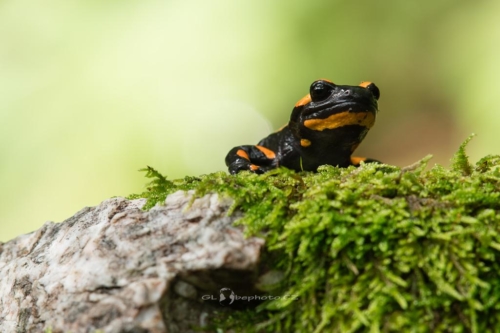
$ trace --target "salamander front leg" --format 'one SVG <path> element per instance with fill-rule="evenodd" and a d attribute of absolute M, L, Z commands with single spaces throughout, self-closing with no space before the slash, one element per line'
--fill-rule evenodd
<path fill-rule="evenodd" d="M 244 145 L 233 148 L 226 157 L 225 162 L 228 167 L 231 174 L 235 174 L 241 171 L 246 170 L 259 174 L 261 174 L 277 167 L 278 164 L 275 152 L 265 147 L 257 145 Z"/>

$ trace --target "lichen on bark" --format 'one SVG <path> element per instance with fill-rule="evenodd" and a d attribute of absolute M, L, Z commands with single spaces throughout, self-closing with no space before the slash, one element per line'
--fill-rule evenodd
<path fill-rule="evenodd" d="M 226 216 L 230 201 L 220 200 L 216 193 L 194 199 L 191 193 L 179 192 L 169 196 L 164 204 L 147 211 L 140 210 L 146 200 L 109 199 L 95 207 L 87 207 L 62 223 L 49 222 L 35 232 L 20 236 L 0 246 L 0 333 L 42 332 L 48 330 L 53 333 L 103 332 L 107 333 L 140 332 L 162 333 L 167 332 L 191 332 L 196 327 L 206 326 L 216 308 L 211 302 L 201 302 L 201 294 L 215 294 L 222 286 L 229 286 L 235 290 L 247 287 L 250 283 L 244 279 L 227 281 L 221 276 L 220 271 L 239 272 L 232 275 L 252 276 L 257 266 L 263 241 L 257 238 L 245 238 L 239 228 L 235 228 L 232 223 L 237 216 Z M 198 286 L 195 277 L 203 274 L 204 280 Z M 213 273 L 219 273 L 216 279 L 211 278 Z"/>

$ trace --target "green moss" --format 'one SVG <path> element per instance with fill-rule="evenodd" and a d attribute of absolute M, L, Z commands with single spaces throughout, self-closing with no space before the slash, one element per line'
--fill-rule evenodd
<path fill-rule="evenodd" d="M 298 300 L 279 300 L 265 303 L 245 314 L 234 316 L 226 323 L 243 331 L 288 332 L 471 332 L 500 331 L 500 156 L 486 156 L 474 166 L 469 163 L 464 149 L 470 137 L 455 154 L 451 170 L 438 165 L 425 171 L 429 157 L 407 168 L 376 164 L 365 164 L 358 168 L 321 167 L 317 173 L 299 172 L 281 169 L 262 175 L 243 173 L 233 176 L 222 172 L 170 181 L 149 167 L 147 175 L 154 179 L 147 191 L 131 198 L 148 197 L 148 207 L 164 200 L 167 194 L 180 190 L 195 189 L 199 196 L 212 191 L 235 199 L 233 207 L 246 213 L 238 223 L 245 225 L 248 233 L 265 237 L 267 250 L 274 254 L 266 265 L 286 272 L 284 282 L 271 295 L 290 294 L 298 295 Z"/>

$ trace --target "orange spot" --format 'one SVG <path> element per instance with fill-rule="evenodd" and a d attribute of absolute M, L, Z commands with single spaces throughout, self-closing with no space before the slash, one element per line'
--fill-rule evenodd
<path fill-rule="evenodd" d="M 365 161 L 367 159 L 364 157 L 351 157 L 351 163 L 354 165 L 359 165 L 361 161 Z"/>
<path fill-rule="evenodd" d="M 252 164 L 250 166 L 250 170 L 253 171 L 255 171 L 259 169 L 259 166 Z"/>
<path fill-rule="evenodd" d="M 265 154 L 265 156 L 269 159 L 274 159 L 276 157 L 274 152 L 271 150 L 262 146 L 256 145 L 255 147 L 261 151 L 261 152 Z"/>
<path fill-rule="evenodd" d="M 324 119 L 311 119 L 304 121 L 304 126 L 310 129 L 317 131 L 322 131 L 326 129 L 333 129 L 344 126 L 349 125 L 358 125 L 370 128 L 372 127 L 375 121 L 375 117 L 374 113 L 370 112 L 355 112 L 344 111 L 346 112 L 337 113 L 330 116 Z"/>
<path fill-rule="evenodd" d="M 237 151 L 236 154 L 241 157 L 247 160 L 250 160 L 248 154 L 243 150 L 241 149 Z"/>
<path fill-rule="evenodd" d="M 295 104 L 295 107 L 299 107 L 307 104 L 311 102 L 311 98 L 310 94 L 309 94 L 305 96 L 301 99 Z"/>
<path fill-rule="evenodd" d="M 302 145 L 300 146 L 307 147 L 311 145 L 311 141 L 307 139 L 301 139 L 300 144 Z"/>
<path fill-rule="evenodd" d="M 365 88 L 371 84 L 373 83 L 368 81 L 364 81 L 362 82 L 358 85 Z"/>

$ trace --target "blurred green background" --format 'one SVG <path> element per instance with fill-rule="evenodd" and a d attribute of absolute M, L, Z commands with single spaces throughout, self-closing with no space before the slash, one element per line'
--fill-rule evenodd
<path fill-rule="evenodd" d="M 94 205 L 112 196 L 142 192 L 146 179 L 136 170 L 150 165 L 172 178 L 225 170 L 224 156 L 234 145 L 254 143 L 286 122 L 296 101 L 306 94 L 312 80 L 326 77 L 337 83 L 356 85 L 365 80 L 375 82 L 381 90 L 380 111 L 377 123 L 356 153 L 401 166 L 410 164 L 430 153 L 435 154 L 432 162 L 447 165 L 452 154 L 471 132 L 478 133 L 467 150 L 474 161 L 486 154 L 498 153 L 500 109 L 497 102 L 500 95 L 500 2 L 495 0 L 357 1 L 274 1 L 194 0 L 190 1 L 128 0 L 117 1 L 3 0 L 0 4 L 0 242 L 37 228 L 47 221 L 62 221 L 83 207 Z"/>

